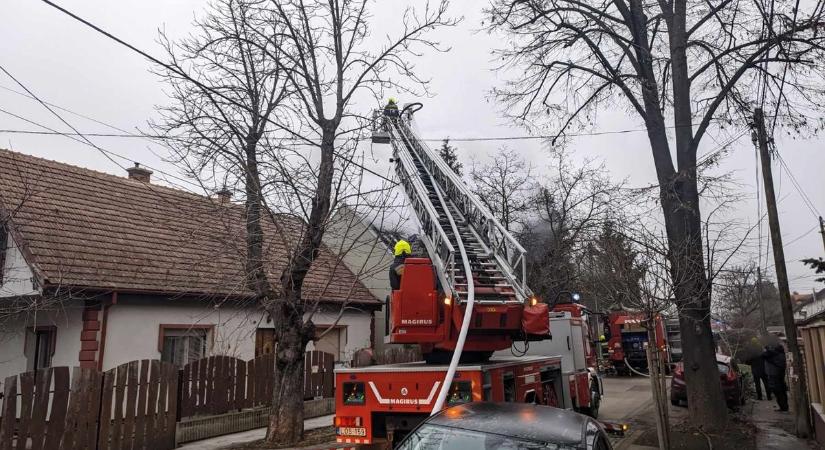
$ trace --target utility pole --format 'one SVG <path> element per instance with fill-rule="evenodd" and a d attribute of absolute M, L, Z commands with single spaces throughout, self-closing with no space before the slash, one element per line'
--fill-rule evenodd
<path fill-rule="evenodd" d="M 820 233 L 822 237 L 823 243 L 823 248 L 825 248 L 825 221 L 822 216 L 819 216 Z"/>
<path fill-rule="evenodd" d="M 773 182 L 771 164 L 771 158 L 768 146 L 768 139 L 765 127 L 763 112 L 761 108 L 756 108 L 753 119 L 759 149 L 771 237 L 777 280 L 787 344 L 793 359 L 793 376 L 789 377 L 796 422 L 796 435 L 807 439 L 811 435 L 808 399 L 806 388 L 805 376 L 800 349 L 797 341 L 798 335 L 793 313 L 781 234 Z"/>
<path fill-rule="evenodd" d="M 757 267 L 757 296 L 759 304 L 760 317 L 761 321 L 761 334 L 763 338 L 767 336 L 767 326 L 766 315 L 762 293 L 762 288 L 761 267 Z"/>

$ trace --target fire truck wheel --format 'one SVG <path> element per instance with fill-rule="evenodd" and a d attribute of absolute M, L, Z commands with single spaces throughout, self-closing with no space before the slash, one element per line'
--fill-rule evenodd
<path fill-rule="evenodd" d="M 600 394 L 596 391 L 591 390 L 590 406 L 582 409 L 582 413 L 596 419 L 598 418 L 598 416 L 600 405 L 600 398 L 601 398 Z"/>

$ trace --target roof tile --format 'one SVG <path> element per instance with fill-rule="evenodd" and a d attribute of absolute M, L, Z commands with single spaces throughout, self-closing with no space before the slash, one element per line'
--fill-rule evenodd
<path fill-rule="evenodd" d="M 58 285 L 172 294 L 221 295 L 252 295 L 244 285 L 245 235 L 243 207 L 235 204 L 223 205 L 206 197 L 154 184 L 150 184 L 18 153 L 0 149 L 0 209 L 10 211 L 15 232 L 19 234 L 27 254 L 49 285 Z M 340 259 L 325 247 L 304 280 L 304 299 L 333 302 L 380 304 Z M 265 224 L 265 234 L 268 240 L 265 251 L 266 263 L 274 282 L 284 269 L 288 248 L 297 243 L 304 222 L 281 214 L 276 227 L 283 230 L 282 235 L 270 221 Z"/>

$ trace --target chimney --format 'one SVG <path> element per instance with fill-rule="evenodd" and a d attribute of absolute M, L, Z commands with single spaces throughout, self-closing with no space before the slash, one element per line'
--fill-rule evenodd
<path fill-rule="evenodd" d="M 215 194 L 219 204 L 221 205 L 225 205 L 230 203 L 232 196 L 232 192 L 227 188 L 225 187 L 215 193 Z"/>
<path fill-rule="evenodd" d="M 126 169 L 128 173 L 128 178 L 131 179 L 146 183 L 150 183 L 150 177 L 153 172 L 150 170 L 140 167 L 140 163 L 135 162 L 133 167 Z"/>

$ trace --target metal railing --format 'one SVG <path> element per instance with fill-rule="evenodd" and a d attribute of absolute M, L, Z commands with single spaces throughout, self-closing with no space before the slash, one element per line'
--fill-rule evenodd
<path fill-rule="evenodd" d="M 402 137 L 394 126 L 385 126 L 384 130 L 389 134 L 395 160 L 395 166 L 396 172 L 407 196 L 423 233 L 422 240 L 432 260 L 444 289 L 454 290 L 454 279 L 455 275 L 454 258 L 455 250 L 439 221 L 439 215 L 435 210 L 429 197 L 429 193 L 420 178 L 418 171 Z M 386 119 L 385 124 L 390 125 L 398 120 Z"/>
<path fill-rule="evenodd" d="M 410 145 L 430 172 L 448 199 L 454 203 L 472 228 L 491 252 L 503 274 L 514 288 L 519 299 L 523 301 L 532 295 L 526 281 L 526 251 L 511 234 L 478 199 L 475 195 L 441 158 L 417 136 L 410 126 L 411 116 L 406 114 L 394 122 L 393 133 L 400 133 Z"/>

